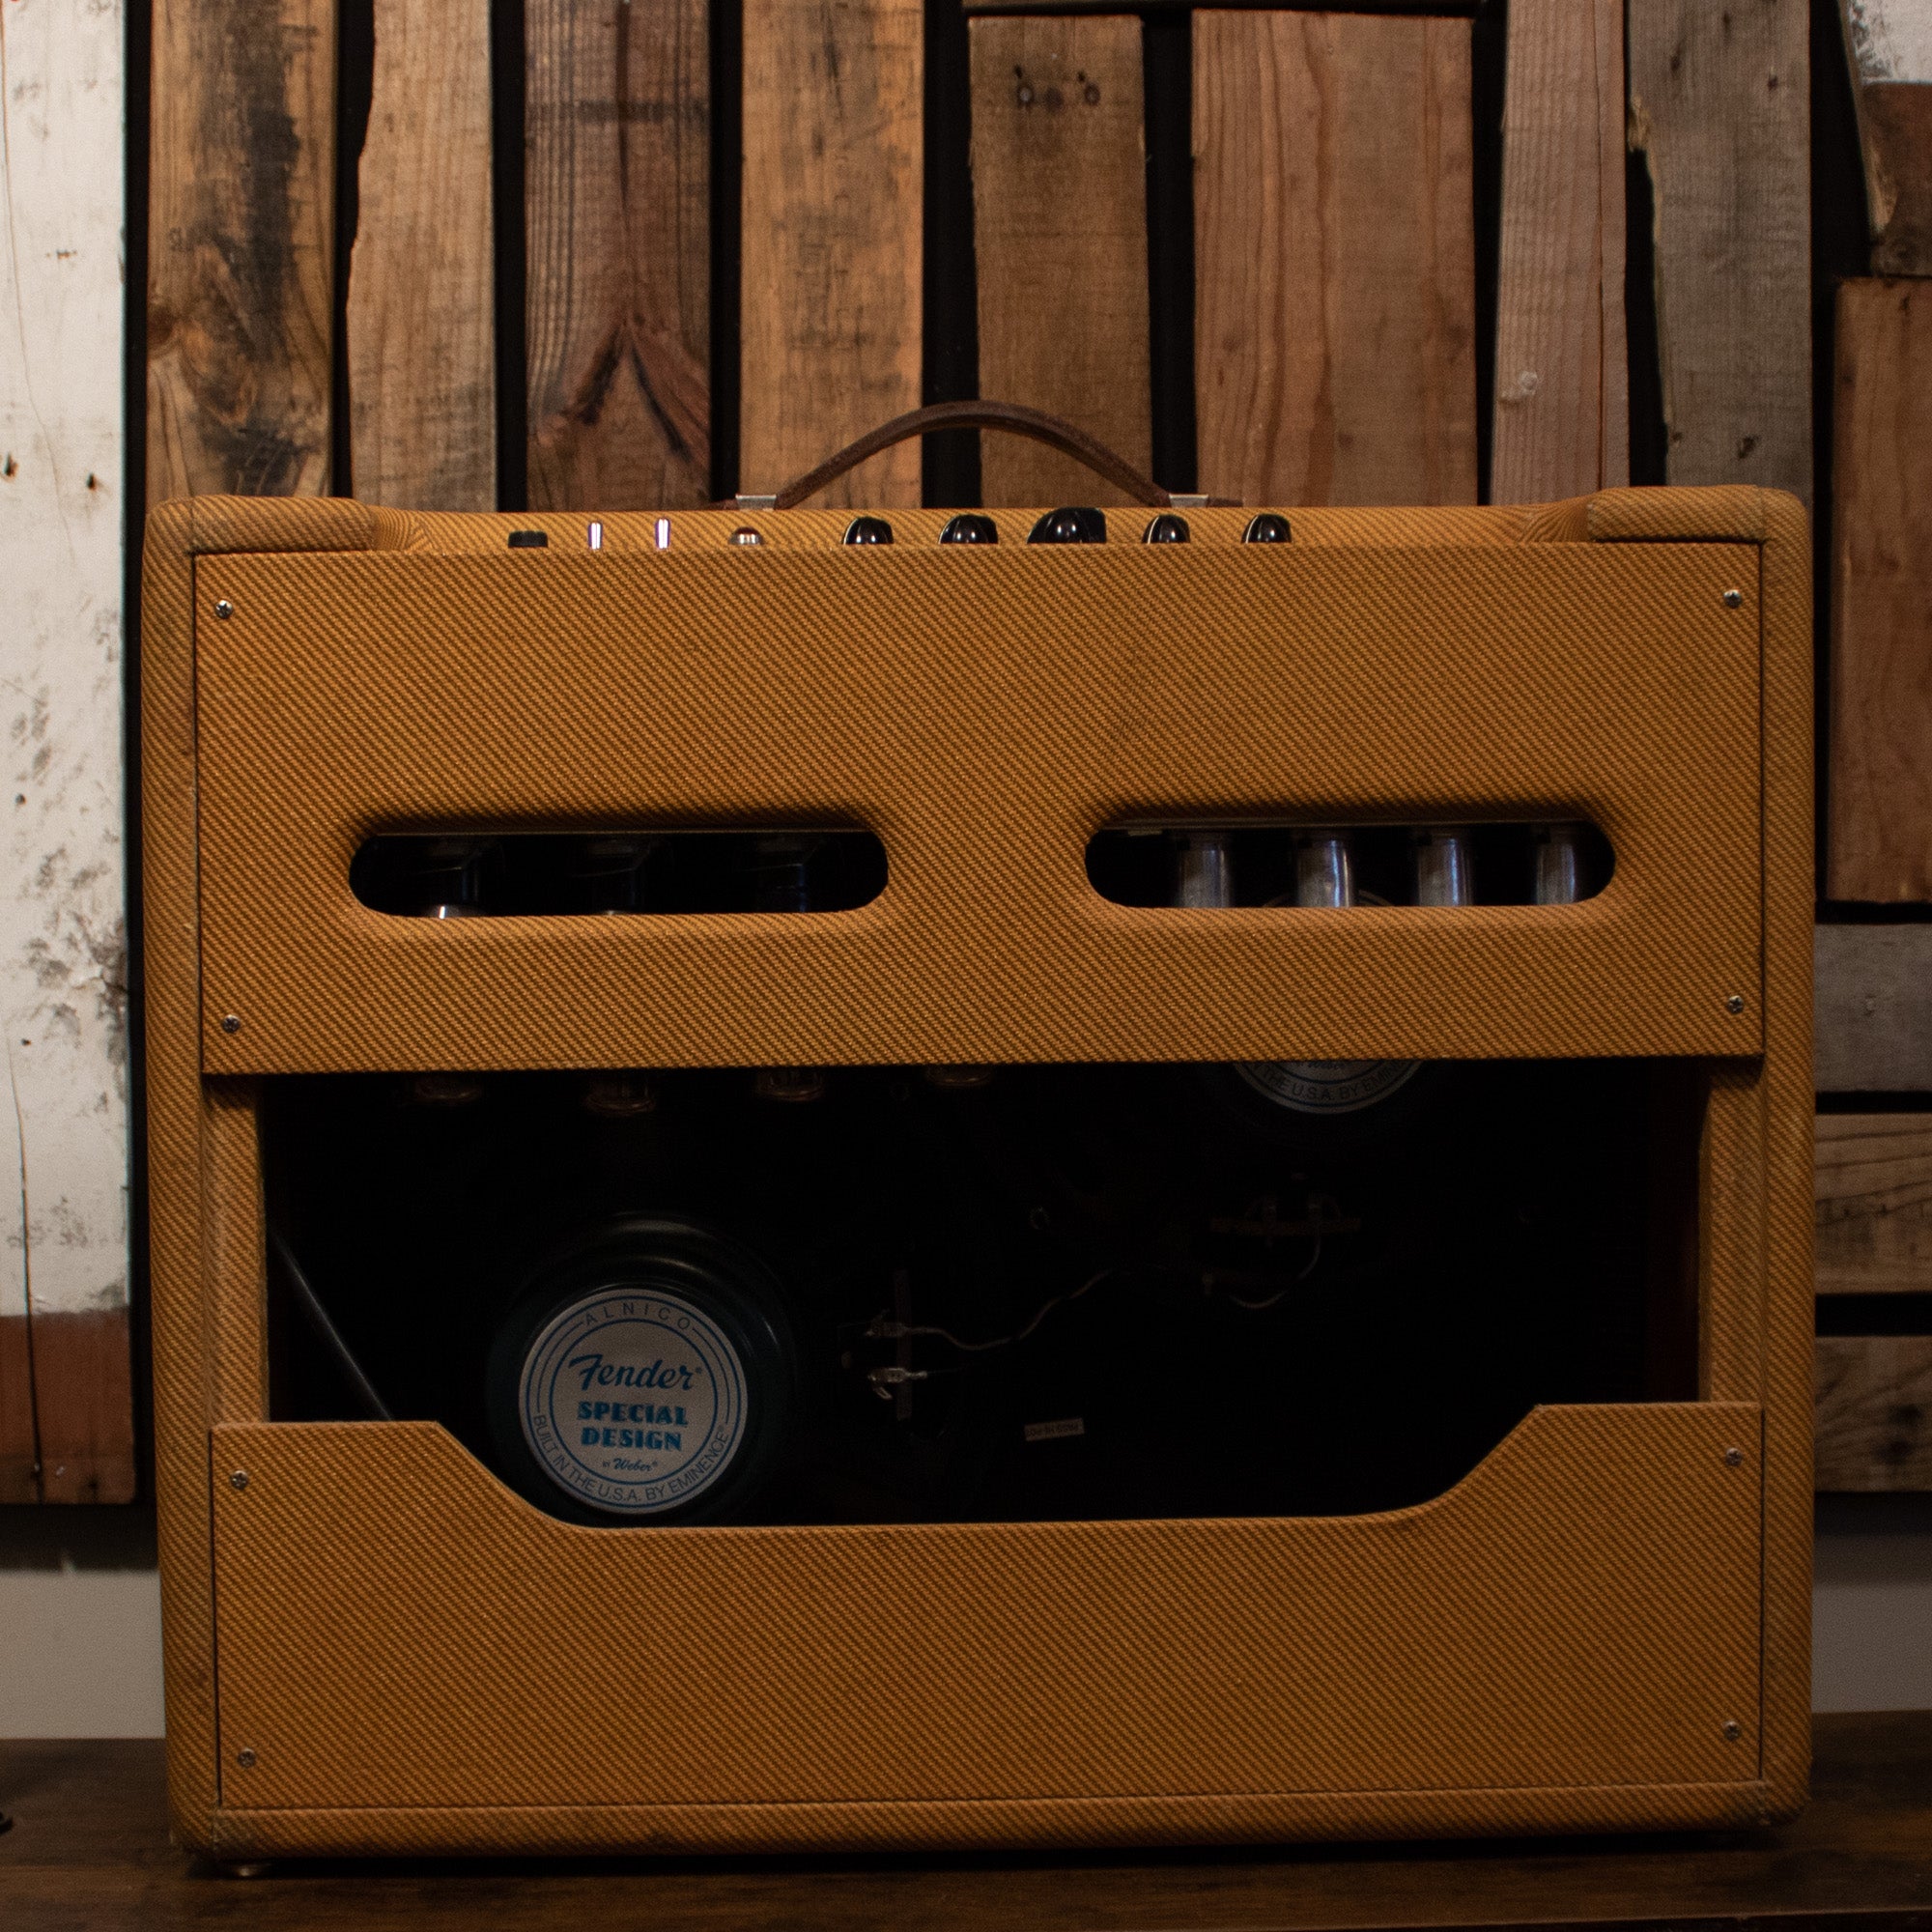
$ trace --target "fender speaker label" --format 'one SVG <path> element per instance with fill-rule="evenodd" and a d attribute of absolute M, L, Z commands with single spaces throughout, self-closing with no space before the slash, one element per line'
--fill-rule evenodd
<path fill-rule="evenodd" d="M 1251 1089 L 1275 1105 L 1309 1114 L 1342 1114 L 1367 1109 L 1394 1094 L 1417 1073 L 1419 1061 L 1339 1061 L 1237 1063 L 1236 1071 Z"/>
<path fill-rule="evenodd" d="M 673 1293 L 605 1291 L 561 1309 L 536 1336 L 525 1358 L 519 1392 L 522 1427 L 531 1452 L 561 1489 L 602 1509 L 645 1516 L 684 1504 L 715 1484 L 729 1466 L 745 1434 L 747 1390 L 743 1364 L 712 1318 Z"/>

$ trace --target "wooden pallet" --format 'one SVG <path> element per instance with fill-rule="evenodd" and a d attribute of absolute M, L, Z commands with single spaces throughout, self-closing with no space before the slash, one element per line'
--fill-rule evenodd
<path fill-rule="evenodd" d="M 767 491 L 865 426 L 962 384 L 956 342 L 974 340 L 980 390 L 1064 412 L 1179 485 L 1294 502 L 1528 500 L 1624 481 L 1631 469 L 1624 281 L 1626 129 L 1650 201 L 1667 480 L 1811 486 L 1805 0 L 1758 0 L 1733 22 L 1696 0 L 1511 0 L 1504 46 L 1488 0 L 1206 8 L 1170 34 L 1102 5 L 972 0 L 953 17 L 907 0 L 848 0 L 827 15 L 749 0 L 526 0 L 519 46 L 487 0 L 370 0 L 373 49 L 358 52 L 334 0 L 168 0 L 155 10 L 144 202 L 147 280 L 145 492 L 327 493 L 435 507 L 692 505 L 725 486 Z M 122 1494 L 132 1476 L 120 1323 L 29 1339 L 26 1276 L 0 1286 L 0 1493 L 55 1493 L 50 1468 L 89 1471 L 74 1493 Z M 29 363 L 54 368 L 71 313 L 28 283 L 32 251 L 64 261 L 36 168 L 69 153 L 63 181 L 88 192 L 88 263 L 110 262 L 122 214 L 111 129 L 80 117 L 6 151 Z M 46 611 L 9 674 L 76 694 L 56 749 L 112 782 L 111 542 L 81 576 L 47 565 Z M 114 1090 L 104 1031 L 69 1065 L 25 1025 L 12 1035 L 61 1079 L 16 1078 L 24 1165 L 73 1177 L 46 1197 L 121 1199 L 122 1116 L 84 1141 L 61 1094 Z M 36 390 L 62 480 L 36 457 L 6 483 L 37 532 L 102 526 L 72 477 L 120 477 L 121 433 L 46 412 Z M 1050 455 L 988 440 L 981 470 L 986 501 L 1094 495 Z M 75 43 L 33 37 L 55 0 L 9 0 L 9 87 L 72 75 Z M 910 505 L 936 485 L 907 445 L 838 485 L 839 501 Z M 76 834 L 56 815 L 11 852 L 16 880 Z M 1191 204 L 1148 196 L 1148 158 L 1192 173 Z M 29 963 L 0 984 L 18 1013 L 47 1009 Z M 120 41 L 101 23 L 88 57 L 119 73 Z M 1864 78 L 1867 129 L 1887 123 L 1883 76 Z M 112 867 L 91 882 L 111 925 Z M 1884 242 L 1897 270 L 1909 222 Z"/>

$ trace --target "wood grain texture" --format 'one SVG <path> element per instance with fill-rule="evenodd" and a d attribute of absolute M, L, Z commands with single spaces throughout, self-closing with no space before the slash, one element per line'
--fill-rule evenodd
<path fill-rule="evenodd" d="M 118 9 L 79 10 L 59 0 L 11 0 L 0 22 L 0 555 L 4 555 L 8 620 L 0 639 L 0 718 L 5 724 L 0 857 L 0 1018 L 8 1090 L 0 1102 L 0 1322 L 10 1333 L 0 1369 L 0 1446 L 6 1494 L 41 1493 L 33 1450 L 99 1438 L 127 1464 L 132 1440 L 126 1358 L 128 1280 L 127 980 L 123 865 L 122 684 L 124 228 L 123 42 Z M 110 1418 L 95 1409 L 95 1391 L 59 1374 L 64 1323 L 117 1327 L 122 1369 L 104 1395 L 118 1406 Z M 63 1499 L 123 1491 L 81 1476 Z"/>
<path fill-rule="evenodd" d="M 0 1316 L 0 1505 L 34 1503 L 40 1500 L 39 1471 L 40 1463 L 35 1418 L 30 1328 L 26 1315 L 12 1308 Z"/>
<path fill-rule="evenodd" d="M 1817 1291 L 1821 1293 L 1922 1293 L 1932 1290 L 1932 1114 L 1819 1115 L 1816 1123 Z"/>
<path fill-rule="evenodd" d="M 33 1322 L 34 1375 L 39 1432 L 41 1500 L 49 1503 L 127 1503 L 134 1498 L 135 1475 L 131 1416 L 130 1337 L 128 1310 L 124 1307 L 104 1311 L 47 1314 L 37 1310 Z"/>
<path fill-rule="evenodd" d="M 744 144 L 741 327 L 741 490 L 772 492 L 857 437 L 921 400 L 923 10 L 919 0 L 747 0 L 744 16 Z M 830 504 L 890 507 L 920 502 L 921 450 L 909 442 L 869 461 L 834 485 L 821 500 Z"/>
<path fill-rule="evenodd" d="M 153 30 L 148 348 L 148 496 L 151 503 L 175 496 L 219 492 L 258 495 L 326 494 L 329 490 L 336 0 L 156 0 Z"/>
<path fill-rule="evenodd" d="M 1815 929 L 1815 1082 L 1819 1093 L 1932 1092 L 1932 926 L 1912 923 L 1878 925 L 1822 924 Z"/>
<path fill-rule="evenodd" d="M 1889 275 L 1932 275 L 1932 0 L 1841 0 L 1864 169 L 1874 273 Z"/>
<path fill-rule="evenodd" d="M 1932 896 L 1932 685 L 1924 671 L 1932 640 L 1932 288 L 1921 282 L 1867 280 L 1841 285 L 1837 306 L 1832 580 L 1833 625 L 1828 891 L 1833 898 L 1867 901 L 1923 900 Z"/>
<path fill-rule="evenodd" d="M 131 1343 L 128 1312 L 125 1305 L 87 1313 L 36 1311 L 31 1321 L 18 1315 L 0 1316 L 0 1503 L 121 1504 L 134 1499 L 136 1477 L 132 1417 Z"/>
<path fill-rule="evenodd" d="M 1932 1490 L 1932 1336 L 1836 1337 L 1822 1336 L 1817 1345 L 1816 1488 L 1821 1492 L 1893 1492 Z"/>
<path fill-rule="evenodd" d="M 538 508 L 671 508 L 699 504 L 711 497 L 709 297 L 710 86 L 707 0 L 527 0 L 526 179 L 530 504 Z"/>
<path fill-rule="evenodd" d="M 1654 202 L 1656 297 L 1670 484 L 1747 483 L 1788 490 L 1809 503 L 1812 492 L 1809 205 L 1808 18 L 1806 0 L 1629 0 L 1630 145 L 1647 157 Z"/>
<path fill-rule="evenodd" d="M 1200 488 L 1254 503 L 1431 503 L 1474 501 L 1476 468 L 1469 33 L 1466 21 L 1202 11 L 1193 16 L 1197 399 Z"/>
<path fill-rule="evenodd" d="M 1151 424 L 1141 24 L 1133 14 L 1079 18 L 1023 17 L 977 19 L 970 26 L 980 389 L 986 398 L 1024 404 L 1065 417 L 1108 444 L 1145 473 L 1151 465 Z M 982 436 L 982 501 L 990 506 L 1128 500 L 1083 467 L 1028 440 Z"/>
<path fill-rule="evenodd" d="M 358 172 L 358 215 L 349 273 L 346 340 L 349 372 L 351 480 L 359 499 L 401 506 L 459 510 L 495 509 L 497 478 L 489 0 L 374 0 L 373 99 Z"/>
<path fill-rule="evenodd" d="M 1492 496 L 1495 502 L 1548 502 L 1629 482 L 1629 384 L 1624 301 L 1625 105 L 1622 0 L 1516 0 L 1509 11 Z"/>

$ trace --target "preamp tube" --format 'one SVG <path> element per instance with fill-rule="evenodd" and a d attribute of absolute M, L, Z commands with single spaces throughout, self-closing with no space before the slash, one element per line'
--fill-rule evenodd
<path fill-rule="evenodd" d="M 1347 833 L 1330 830 L 1311 830 L 1295 836 L 1295 904 L 1312 908 L 1348 908 L 1356 903 L 1352 857 Z"/>
<path fill-rule="evenodd" d="M 1533 900 L 1538 905 L 1572 904 L 1585 897 L 1582 841 L 1585 828 L 1571 821 L 1536 825 L 1532 833 L 1534 870 Z"/>
<path fill-rule="evenodd" d="M 572 910 L 594 914 L 637 913 L 645 909 L 644 866 L 658 842 L 654 838 L 620 836 L 591 836 L 574 843 L 567 867 Z"/>
<path fill-rule="evenodd" d="M 1416 829 L 1411 835 L 1411 849 L 1414 867 L 1416 904 L 1424 906 L 1463 906 L 1475 904 L 1470 838 L 1466 829 L 1429 827 Z"/>
<path fill-rule="evenodd" d="M 760 912 L 793 914 L 811 910 L 810 862 L 820 841 L 811 835 L 769 834 L 755 838 L 751 863 L 753 909 Z M 768 1066 L 757 1069 L 754 1078 L 755 1091 L 762 1099 L 788 1104 L 810 1103 L 822 1097 L 826 1086 L 824 1069 L 807 1066 Z"/>
<path fill-rule="evenodd" d="M 441 920 L 475 918 L 481 914 L 480 866 L 490 841 L 480 838 L 451 838 L 422 840 L 411 881 L 414 916 Z"/>
<path fill-rule="evenodd" d="M 440 921 L 482 917 L 480 870 L 489 840 L 454 838 L 426 840 L 419 850 L 419 864 L 411 880 L 416 916 Z M 434 1107 L 466 1107 L 480 1099 L 484 1091 L 481 1079 L 471 1072 L 422 1072 L 412 1077 L 408 1095 L 416 1105 Z"/>
<path fill-rule="evenodd" d="M 1219 830 L 1175 834 L 1176 875 L 1174 904 L 1186 908 L 1226 908 L 1235 904 L 1230 834 Z"/>

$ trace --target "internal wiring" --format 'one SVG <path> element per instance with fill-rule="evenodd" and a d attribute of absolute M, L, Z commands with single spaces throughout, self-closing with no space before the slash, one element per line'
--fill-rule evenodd
<path fill-rule="evenodd" d="M 865 1338 L 894 1340 L 923 1337 L 937 1338 L 960 1352 L 980 1353 L 1015 1346 L 1031 1337 L 1055 1308 L 1079 1299 L 1107 1277 L 1122 1271 L 1122 1264 L 1112 1264 L 1095 1272 L 1070 1293 L 1053 1297 L 1043 1304 L 1021 1328 L 1009 1334 L 981 1342 L 966 1341 L 938 1325 L 904 1323 L 890 1320 L 881 1314 L 863 1329 Z"/>
<path fill-rule="evenodd" d="M 980 1355 L 1015 1347 L 1031 1338 L 1055 1309 L 1078 1300 L 1115 1274 L 1136 1271 L 1133 1264 L 1114 1264 L 1095 1271 L 1072 1291 L 1046 1300 L 1021 1327 L 1008 1334 L 981 1341 L 969 1341 L 937 1324 L 903 1322 L 879 1313 L 861 1331 L 863 1339 L 898 1341 L 924 1338 L 935 1340 L 961 1353 Z M 1322 1257 L 1322 1239 L 1318 1234 L 1305 1265 L 1264 1297 L 1246 1297 L 1217 1284 L 1235 1277 L 1209 1268 L 1197 1277 L 1207 1293 L 1220 1293 L 1230 1304 L 1246 1312 L 1265 1312 L 1311 1276 Z M 867 1379 L 882 1398 L 899 1385 L 960 1370 L 918 1370 L 902 1365 L 877 1365 L 867 1372 Z M 1187 1273 L 1170 1264 L 1143 1263 L 1140 1266 L 1161 1272 Z"/>
<path fill-rule="evenodd" d="M 284 1269 L 297 1307 L 331 1357 L 362 1407 L 374 1420 L 392 1421 L 393 1415 L 332 1320 L 280 1230 L 270 1224 L 268 1230 L 269 1243 Z"/>
<path fill-rule="evenodd" d="M 1226 1299 L 1235 1306 L 1248 1312 L 1262 1312 L 1274 1306 L 1296 1286 L 1308 1279 L 1321 1261 L 1322 1248 L 1322 1237 L 1317 1235 L 1314 1238 L 1312 1252 L 1307 1263 L 1299 1272 L 1281 1285 L 1273 1293 L 1259 1299 L 1250 1299 L 1224 1291 Z"/>

